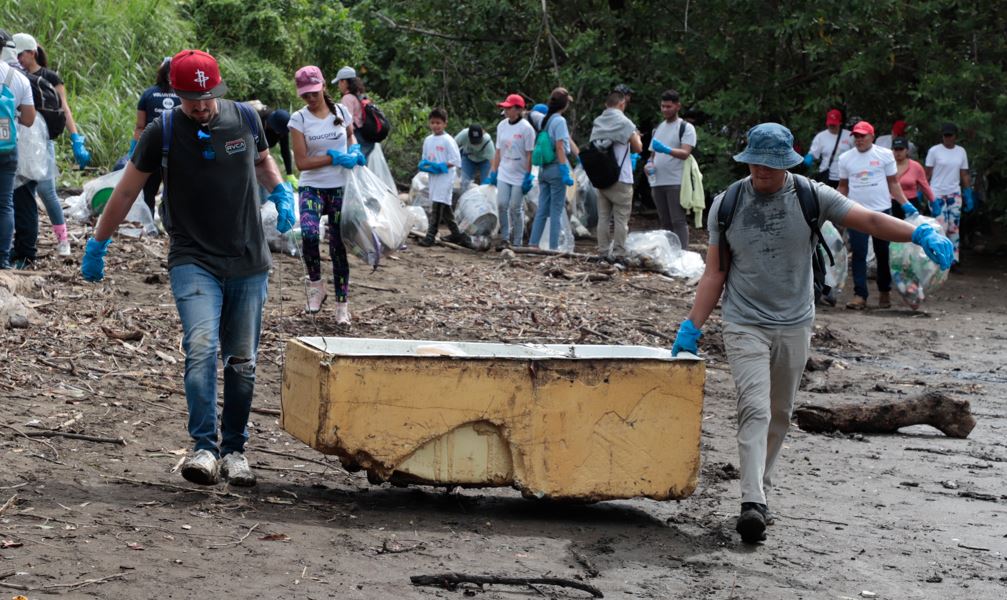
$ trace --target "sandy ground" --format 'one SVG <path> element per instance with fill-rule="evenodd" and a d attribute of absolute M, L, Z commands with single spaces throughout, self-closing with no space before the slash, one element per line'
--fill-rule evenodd
<path fill-rule="evenodd" d="M 928 426 L 910 427 L 895 435 L 814 435 L 793 428 L 780 463 L 771 505 L 779 517 L 764 545 L 744 547 L 732 529 L 739 505 L 733 385 L 721 351 L 718 321 L 711 322 L 700 348 L 708 359 L 700 485 L 692 497 L 675 503 L 640 500 L 573 505 L 528 501 L 511 489 L 450 490 L 373 485 L 283 433 L 274 414 L 253 414 L 248 452 L 260 480 L 253 489 L 192 487 L 173 471 L 187 447 L 179 326 L 167 283 L 163 240 L 119 240 L 111 246 L 108 277 L 101 285 L 85 284 L 77 275 L 79 256 L 64 262 L 55 257 L 47 231 L 36 270 L 37 286 L 29 296 L 40 316 L 29 328 L 0 331 L 0 395 L 3 399 L 0 480 L 0 586 L 13 595 L 116 598 L 458 598 L 585 598 L 586 592 L 550 586 L 443 589 L 410 585 L 409 576 L 444 572 L 573 578 L 595 586 L 612 598 L 817 599 L 823 598 L 984 599 L 1007 598 L 1007 418 L 1007 318 L 1004 314 L 1005 279 L 1002 260 L 969 263 L 966 275 L 954 276 L 916 314 L 903 307 L 854 313 L 840 309 L 821 310 L 812 355 L 834 360 L 832 368 L 811 374 L 798 402 L 888 399 L 932 389 L 969 401 L 979 423 L 968 439 L 949 439 Z M 599 283 L 546 275 L 555 265 L 574 273 L 595 272 L 599 267 L 570 259 L 521 256 L 507 263 L 494 252 L 476 255 L 443 248 L 409 248 L 373 273 L 354 260 L 351 330 L 336 328 L 331 300 L 316 317 L 303 315 L 302 265 L 294 257 L 276 256 L 261 348 L 256 407 L 278 410 L 284 342 L 295 335 L 340 335 L 461 340 L 671 344 L 656 333 L 672 337 L 691 300 L 693 287 L 634 270 Z M 62 438 L 25 438 L 39 427 L 126 440 L 125 446 Z M 142 341 L 114 338 L 138 330 Z"/>

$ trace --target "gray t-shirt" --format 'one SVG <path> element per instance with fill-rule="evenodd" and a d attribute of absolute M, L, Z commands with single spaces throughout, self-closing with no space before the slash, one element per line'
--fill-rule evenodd
<path fill-rule="evenodd" d="M 722 312 L 724 321 L 737 324 L 776 327 L 791 327 L 808 325 L 813 321 L 815 313 L 811 256 L 817 242 L 803 216 L 794 185 L 793 176 L 788 173 L 782 190 L 770 195 L 757 195 L 748 177 L 743 182 L 734 217 L 726 234 L 732 254 L 725 287 Z M 854 203 L 830 187 L 812 181 L 817 190 L 821 221 L 842 222 Z M 709 245 L 720 245 L 720 232 L 717 221 L 717 215 L 724 193 L 716 197 L 708 214 Z"/>

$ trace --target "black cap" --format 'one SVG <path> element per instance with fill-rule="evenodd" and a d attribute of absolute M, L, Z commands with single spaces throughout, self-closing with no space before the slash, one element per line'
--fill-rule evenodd
<path fill-rule="evenodd" d="M 892 140 L 892 149 L 908 149 L 908 140 L 904 137 L 897 137 Z"/>
<path fill-rule="evenodd" d="M 625 84 L 618 84 L 612 91 L 620 93 L 627 95 L 632 95 L 635 93 L 632 88 Z"/>
<path fill-rule="evenodd" d="M 473 123 L 469 126 L 468 130 L 468 134 L 469 142 L 473 144 L 478 144 L 482 142 L 483 136 L 483 129 L 481 125 Z"/>
<path fill-rule="evenodd" d="M 0 29 L 0 47 L 15 47 L 13 40 L 13 38 L 10 33 L 3 29 Z"/>
<path fill-rule="evenodd" d="M 958 131 L 957 126 L 953 123 L 944 123 L 941 129 L 942 135 L 946 135 L 950 134 L 953 135 L 957 135 Z"/>

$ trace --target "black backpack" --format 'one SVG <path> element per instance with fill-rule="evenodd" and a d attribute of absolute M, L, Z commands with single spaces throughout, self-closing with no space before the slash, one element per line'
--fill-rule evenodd
<path fill-rule="evenodd" d="M 823 297 L 830 297 L 831 287 L 825 284 L 825 266 L 823 253 L 828 256 L 830 266 L 835 266 L 834 258 L 821 232 L 819 221 L 820 208 L 817 192 L 809 179 L 801 175 L 793 174 L 795 188 L 804 218 L 810 229 L 812 238 L 817 237 L 818 242 L 812 254 L 812 261 L 816 299 Z M 726 235 L 737 209 L 738 199 L 743 179 L 731 184 L 725 193 L 717 213 L 717 220 L 721 238 L 721 247 L 728 251 L 720 253 L 720 271 L 727 271 L 727 256 L 730 250 Z"/>
<path fill-rule="evenodd" d="M 615 156 L 614 143 L 610 143 L 605 147 L 600 147 L 595 140 L 580 150 L 579 159 L 592 185 L 597 189 L 606 189 L 617 183 L 624 164 L 630 153 L 628 147 L 621 163 L 616 160 Z"/>
<path fill-rule="evenodd" d="M 22 71 L 29 81 L 32 91 L 36 110 L 45 119 L 50 139 L 55 139 L 66 129 L 66 114 L 59 94 L 51 82 L 40 76 Z"/>
<path fill-rule="evenodd" d="M 388 136 L 391 130 L 391 125 L 387 118 L 378 106 L 366 97 L 362 98 L 358 98 L 362 104 L 363 116 L 363 120 L 361 126 L 354 131 L 365 141 L 371 143 L 379 143 L 385 140 Z"/>

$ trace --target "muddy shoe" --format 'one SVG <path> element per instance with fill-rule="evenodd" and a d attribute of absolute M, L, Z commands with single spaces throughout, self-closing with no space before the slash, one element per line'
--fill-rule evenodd
<path fill-rule="evenodd" d="M 846 304 L 846 309 L 857 310 L 865 310 L 867 303 L 866 298 L 855 296 L 851 301 Z"/>
<path fill-rule="evenodd" d="M 736 530 L 741 536 L 743 542 L 749 544 L 754 544 L 765 540 L 766 536 L 765 531 L 766 527 L 765 506 L 755 503 L 742 503 L 741 512 L 736 525 Z"/>
<path fill-rule="evenodd" d="M 197 451 L 186 458 L 182 465 L 181 471 L 182 477 L 193 483 L 201 485 L 215 485 L 218 481 L 218 475 L 219 471 L 218 462 L 215 456 L 208 450 L 203 449 Z"/>
<path fill-rule="evenodd" d="M 447 237 L 446 241 L 468 248 L 472 246 L 471 240 L 467 234 L 459 232 L 458 234 L 452 234 Z"/>
<path fill-rule="evenodd" d="M 254 486 L 256 483 L 256 479 L 244 454 L 239 452 L 233 452 L 223 457 L 220 462 L 220 471 L 222 476 L 232 485 L 246 487 Z"/>
<path fill-rule="evenodd" d="M 434 238 L 430 237 L 424 237 L 417 242 L 419 246 L 426 247 L 430 247 L 434 245 Z"/>
<path fill-rule="evenodd" d="M 879 297 L 878 303 L 878 307 L 884 309 L 891 308 L 890 292 L 880 292 Z"/>
<path fill-rule="evenodd" d="M 507 240 L 499 240 L 496 245 L 495 248 L 496 251 L 499 252 L 512 247 L 510 242 Z"/>

